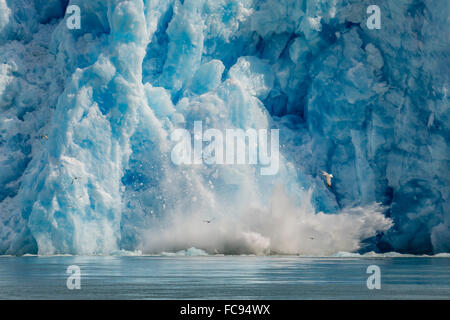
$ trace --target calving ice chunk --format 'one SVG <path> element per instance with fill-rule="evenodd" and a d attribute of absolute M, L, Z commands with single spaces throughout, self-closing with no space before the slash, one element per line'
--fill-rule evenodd
<path fill-rule="evenodd" d="M 269 150 L 269 138 L 267 129 L 257 129 L 250 128 L 245 131 L 242 129 L 226 129 L 225 134 L 220 130 L 211 128 L 203 131 L 202 121 L 195 121 L 193 132 L 193 148 L 191 133 L 186 129 L 175 129 L 170 136 L 172 142 L 176 142 L 171 153 L 171 158 L 174 164 L 179 165 L 197 165 L 201 164 L 232 165 L 238 164 L 261 165 L 260 171 L 261 175 L 273 175 L 277 174 L 279 167 L 279 129 L 270 129 L 270 153 Z M 203 148 L 203 142 L 209 143 Z"/>

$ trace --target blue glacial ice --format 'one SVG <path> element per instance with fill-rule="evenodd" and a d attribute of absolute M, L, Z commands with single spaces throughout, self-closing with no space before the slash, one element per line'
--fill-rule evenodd
<path fill-rule="evenodd" d="M 450 47 L 447 0 L 419 0 L 377 1 L 381 10 L 381 30 L 369 30 L 366 25 L 369 0 L 0 0 L 0 254 L 113 254 L 123 250 L 149 252 L 188 252 L 193 247 L 207 253 L 267 254 L 272 253 L 332 255 L 338 252 L 388 252 L 428 254 L 450 252 L 450 130 L 449 85 Z M 261 176 L 256 166 L 193 165 L 176 167 L 171 161 L 171 132 L 178 127 L 190 130 L 199 119 L 209 128 L 280 129 L 280 167 L 277 176 Z M 65 13 L 68 4 L 80 6 L 81 30 L 69 30 Z M 334 174 L 333 187 L 328 189 L 320 174 L 321 169 Z"/>

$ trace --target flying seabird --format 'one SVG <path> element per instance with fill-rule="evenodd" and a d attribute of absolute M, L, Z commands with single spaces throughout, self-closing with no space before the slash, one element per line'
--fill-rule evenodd
<path fill-rule="evenodd" d="M 333 175 L 328 173 L 324 171 L 321 171 L 322 175 L 327 178 L 326 179 L 326 180 L 328 187 L 332 188 L 331 187 L 332 183 L 331 182 L 332 177 L 333 179 Z"/>
<path fill-rule="evenodd" d="M 209 224 L 210 223 L 215 219 L 213 218 L 211 219 L 202 221 Z"/>

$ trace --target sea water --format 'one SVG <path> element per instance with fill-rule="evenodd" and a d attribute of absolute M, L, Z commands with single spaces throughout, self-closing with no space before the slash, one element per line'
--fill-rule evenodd
<path fill-rule="evenodd" d="M 2 256 L 0 260 L 0 299 L 450 299 L 450 257 L 332 257 L 260 256 L 38 256 L 10 257 Z M 381 289 L 368 289 L 367 280 L 371 275 L 366 269 L 372 265 L 380 267 Z M 68 266 L 78 266 L 80 271 L 80 289 L 68 289 L 67 282 L 71 274 L 66 273 Z"/>

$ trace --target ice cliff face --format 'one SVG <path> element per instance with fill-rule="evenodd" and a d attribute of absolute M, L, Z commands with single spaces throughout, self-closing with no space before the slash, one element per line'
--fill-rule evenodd
<path fill-rule="evenodd" d="M 381 10 L 381 29 L 370 30 L 366 27 L 368 0 L 127 0 L 69 0 L 0 0 L 0 254 L 43 253 L 110 254 L 120 250 L 160 251 L 184 249 L 194 246 L 213 252 L 331 254 L 338 251 L 373 250 L 418 253 L 450 252 L 450 166 L 449 51 L 448 0 L 376 1 Z M 280 130 L 280 169 L 276 176 L 261 176 L 255 166 L 175 166 L 170 159 L 172 144 L 169 137 L 174 128 L 192 129 L 194 122 L 200 120 L 209 128 L 276 128 Z M 81 29 L 70 30 L 67 26 L 66 6 L 77 5 L 81 13 Z M 319 170 L 330 172 L 335 176 L 331 190 L 325 185 Z M 215 223 L 203 224 L 204 218 L 213 218 Z"/>

